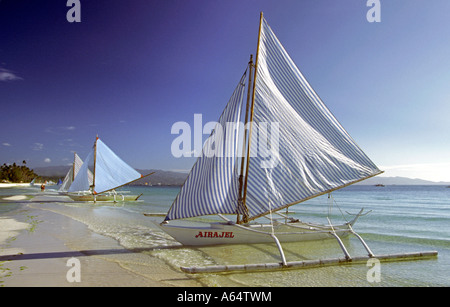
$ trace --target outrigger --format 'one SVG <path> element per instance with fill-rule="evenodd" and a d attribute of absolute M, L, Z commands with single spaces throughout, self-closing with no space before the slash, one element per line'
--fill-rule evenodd
<path fill-rule="evenodd" d="M 352 229 L 359 217 L 365 214 L 362 209 L 350 222 L 334 226 L 328 218 L 328 224 L 307 223 L 279 213 L 280 210 L 316 197 L 327 194 L 382 173 L 360 148 L 324 104 L 289 56 L 261 13 L 255 64 L 252 55 L 246 70 L 209 138 L 205 142 L 202 154 L 196 162 L 160 227 L 179 242 L 188 246 L 227 244 L 276 243 L 282 261 L 275 263 L 209 266 L 205 267 L 181 267 L 187 273 L 284 269 L 358 262 L 372 258 L 401 260 L 424 259 L 437 256 L 437 251 L 380 255 L 374 254 L 360 235 Z M 317 260 L 287 262 L 281 243 L 323 239 L 336 238 L 345 257 Z M 340 238 L 355 235 L 367 251 L 367 255 L 354 257 L 350 255 Z M 217 214 L 224 222 L 209 223 L 199 227 L 186 224 L 177 225 L 176 220 Z M 268 217 L 271 223 L 259 224 L 253 221 L 261 217 Z M 247 97 L 243 124 L 241 120 L 245 95 Z M 236 215 L 236 222 L 223 215 Z M 273 213 L 282 217 L 277 220 L 272 218 Z"/>

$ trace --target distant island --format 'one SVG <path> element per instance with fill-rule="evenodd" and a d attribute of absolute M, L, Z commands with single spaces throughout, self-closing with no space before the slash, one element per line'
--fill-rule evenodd
<path fill-rule="evenodd" d="M 376 176 L 378 177 L 373 177 L 363 181 L 359 183 L 356 184 L 359 185 L 385 185 L 383 186 L 392 185 L 450 185 L 450 182 L 437 182 L 431 181 L 415 178 L 414 179 L 405 177 L 388 177 Z"/>
<path fill-rule="evenodd" d="M 152 169 L 147 170 L 137 169 L 138 172 L 144 175 L 154 172 L 155 173 L 145 178 L 139 180 L 133 183 L 133 185 L 140 185 L 163 186 L 181 186 L 184 182 L 188 174 L 186 173 Z M 71 166 L 49 166 L 47 167 L 38 167 L 34 168 L 35 173 L 39 175 L 39 177 L 56 182 L 60 179 L 64 179 L 67 173 Z"/>
<path fill-rule="evenodd" d="M 181 186 L 187 177 L 187 173 L 153 169 L 143 170 L 138 168 L 137 171 L 144 175 L 154 171 L 154 174 L 141 180 L 136 181 L 133 185 L 174 186 Z M 390 177 L 376 176 L 356 184 L 359 185 L 436 185 L 450 185 L 450 182 L 438 182 L 402 177 Z M 49 166 L 47 167 L 38 167 L 34 168 L 34 172 L 40 176 L 48 180 L 50 179 L 56 182 L 60 177 L 62 180 L 71 166 Z"/>

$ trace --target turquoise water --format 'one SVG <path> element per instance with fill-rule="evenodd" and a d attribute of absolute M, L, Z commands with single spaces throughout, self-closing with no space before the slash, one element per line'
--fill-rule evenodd
<path fill-rule="evenodd" d="M 384 187 L 364 186 L 352 186 L 333 193 L 333 198 L 323 196 L 290 208 L 290 214 L 305 221 L 327 223 L 327 215 L 334 224 L 353 219 L 345 212 L 356 213 L 363 207 L 371 213 L 360 218 L 354 228 L 366 241 L 375 254 L 411 252 L 434 250 L 439 251 L 439 256 L 431 260 L 396 262 L 382 262 L 380 268 L 380 282 L 368 282 L 367 275 L 369 268 L 365 264 L 347 265 L 297 270 L 249 273 L 203 274 L 191 276 L 209 286 L 426 286 L 450 286 L 450 188 L 443 186 L 388 186 Z M 124 188 L 135 194 L 144 193 L 139 202 L 129 202 L 116 204 L 56 203 L 42 203 L 33 205 L 40 208 L 63 214 L 82 222 L 95 232 L 115 238 L 124 247 L 137 250 L 141 253 L 162 259 L 176 269 L 180 266 L 223 264 L 235 264 L 269 262 L 279 262 L 279 252 L 274 244 L 257 244 L 192 248 L 184 247 L 160 230 L 156 224 L 162 221 L 164 217 L 145 217 L 142 213 L 162 213 L 166 212 L 179 191 L 179 187 L 132 187 Z M 336 240 L 283 244 L 287 260 L 292 261 L 336 257 L 342 257 L 343 254 Z M 344 243 L 351 255 L 366 255 L 365 250 L 355 237 L 344 238 Z M 0 194 L 4 195 L 23 194 L 30 194 L 30 189 L 1 189 Z M 16 208 L 19 204 L 0 204 L 0 215 Z"/>

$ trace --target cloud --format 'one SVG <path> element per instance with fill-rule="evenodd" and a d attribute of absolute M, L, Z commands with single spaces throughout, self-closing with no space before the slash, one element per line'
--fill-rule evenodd
<path fill-rule="evenodd" d="M 9 147 L 12 145 L 9 143 L 4 142 L 6 143 L 2 143 L 3 146 Z"/>
<path fill-rule="evenodd" d="M 9 81 L 23 80 L 24 79 L 18 76 L 13 72 L 3 68 L 0 68 L 0 81 L 8 82 Z"/>
<path fill-rule="evenodd" d="M 58 145 L 64 147 L 83 147 L 72 139 L 70 138 L 66 138 L 68 139 L 63 139 L 58 142 Z"/>
<path fill-rule="evenodd" d="M 188 173 L 192 170 L 190 169 L 169 169 L 169 171 L 183 173 Z"/>
<path fill-rule="evenodd" d="M 36 151 L 40 151 L 42 150 L 44 145 L 41 143 L 34 143 L 32 147 L 32 150 Z"/>
<path fill-rule="evenodd" d="M 51 161 L 51 159 L 49 158 L 45 158 L 44 161 L 46 163 L 50 163 Z"/>
<path fill-rule="evenodd" d="M 61 135 L 68 131 L 72 131 L 76 129 L 76 127 L 74 126 L 61 126 L 59 127 L 47 127 L 45 130 L 45 132 L 57 135 Z"/>

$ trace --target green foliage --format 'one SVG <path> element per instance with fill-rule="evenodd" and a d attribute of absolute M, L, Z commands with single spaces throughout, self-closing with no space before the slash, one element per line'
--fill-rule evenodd
<path fill-rule="evenodd" d="M 0 182 L 2 181 L 13 182 L 29 182 L 34 178 L 38 177 L 39 176 L 35 174 L 33 170 L 30 170 L 26 165 L 25 167 L 26 161 L 22 161 L 23 165 L 16 165 L 16 162 L 11 165 L 7 165 L 6 163 L 1 166 L 0 167 Z"/>

